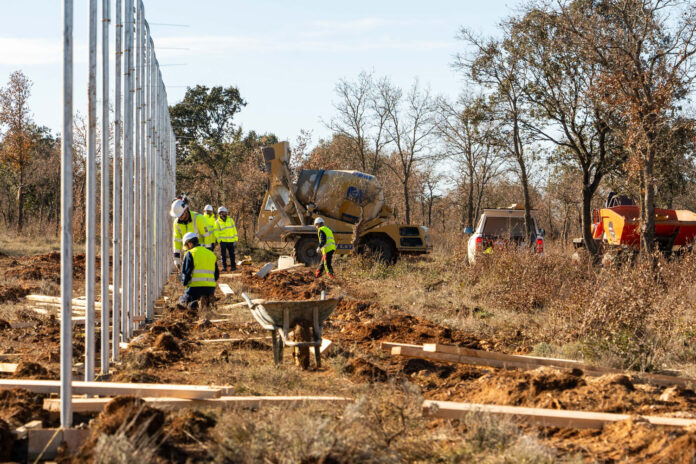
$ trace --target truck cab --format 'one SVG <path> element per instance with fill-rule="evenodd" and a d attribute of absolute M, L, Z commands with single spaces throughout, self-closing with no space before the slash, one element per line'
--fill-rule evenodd
<path fill-rule="evenodd" d="M 518 246 L 525 242 L 525 228 L 524 209 L 520 209 L 516 204 L 509 208 L 484 209 L 475 229 L 468 231 L 472 233 L 467 244 L 467 257 L 470 264 L 474 264 L 478 255 L 494 253 L 495 248 Z M 535 251 L 541 255 L 544 251 L 544 230 L 539 228 L 536 219 L 536 210 L 532 210 L 531 213 L 535 235 Z"/>

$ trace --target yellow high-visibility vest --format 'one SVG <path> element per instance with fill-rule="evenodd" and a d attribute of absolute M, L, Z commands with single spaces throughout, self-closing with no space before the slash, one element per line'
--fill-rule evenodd
<path fill-rule="evenodd" d="M 207 233 L 210 233 L 211 235 L 210 243 L 216 243 L 216 235 L 215 231 L 216 227 L 216 217 L 214 214 L 210 216 L 206 214 L 203 215 L 206 225 L 207 229 Z"/>
<path fill-rule="evenodd" d="M 192 273 L 192 277 L 187 287 L 216 287 L 215 272 L 215 268 L 217 257 L 213 252 L 202 246 L 197 246 L 188 251 L 193 259 L 194 268 Z"/>
<path fill-rule="evenodd" d="M 181 253 L 183 246 L 183 236 L 189 232 L 193 232 L 198 235 L 200 244 L 205 245 L 213 243 L 213 230 L 209 232 L 204 216 L 198 213 L 191 211 L 191 220 L 186 224 L 179 224 L 178 219 L 174 221 L 173 228 L 173 251 L 175 256 Z"/>
<path fill-rule="evenodd" d="M 320 239 L 320 232 L 324 232 L 326 237 L 326 241 L 325 245 L 321 248 L 322 254 L 327 254 L 328 252 L 336 250 L 336 246 L 334 236 L 332 231 L 327 226 L 323 226 L 318 229 L 318 235 Z"/>
<path fill-rule="evenodd" d="M 238 242 L 238 235 L 234 220 L 228 215 L 226 220 L 222 221 L 219 217 L 216 221 L 216 228 L 215 233 L 217 241 L 222 243 L 233 242 Z"/>

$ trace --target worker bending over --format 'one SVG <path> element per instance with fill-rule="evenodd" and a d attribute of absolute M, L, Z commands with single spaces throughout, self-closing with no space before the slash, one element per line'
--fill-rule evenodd
<path fill-rule="evenodd" d="M 318 269 L 316 271 L 316 277 L 320 277 L 325 269 L 330 278 L 334 278 L 334 274 L 332 266 L 332 260 L 336 247 L 333 232 L 324 224 L 324 220 L 319 217 L 315 219 L 314 224 L 318 231 L 319 245 L 317 252 L 321 252 L 322 256 L 321 262 Z"/>
<path fill-rule="evenodd" d="M 204 209 L 204 217 L 206 225 L 208 232 L 212 232 L 212 236 L 211 245 L 210 249 L 214 251 L 216 242 L 215 236 L 216 222 L 216 217 L 214 211 L 213 205 L 207 204 Z"/>
<path fill-rule="evenodd" d="M 198 234 L 199 237 L 203 237 L 203 244 L 212 249 L 213 231 L 208 229 L 204 218 L 201 214 L 191 211 L 188 206 L 188 201 L 185 197 L 182 199 L 177 199 L 172 203 L 170 211 L 170 216 L 176 218 L 173 225 L 173 256 L 175 265 L 180 268 L 181 264 L 182 244 L 183 238 L 186 233 L 191 232 Z"/>
<path fill-rule="evenodd" d="M 222 267 L 225 271 L 227 270 L 226 261 L 226 254 L 229 258 L 230 262 L 230 271 L 236 271 L 235 250 L 236 243 L 238 240 L 238 235 L 234 220 L 228 215 L 228 211 L 225 206 L 220 206 L 218 209 L 218 217 L 215 230 L 216 241 L 220 243 Z"/>
<path fill-rule="evenodd" d="M 198 236 L 192 232 L 187 232 L 182 240 L 186 251 L 181 268 L 181 277 L 182 283 L 186 288 L 186 290 L 179 300 L 178 305 L 181 309 L 188 308 L 198 308 L 200 299 L 204 298 L 206 306 L 212 300 L 219 275 L 219 270 L 217 264 L 217 257 L 213 252 L 199 244 Z"/>

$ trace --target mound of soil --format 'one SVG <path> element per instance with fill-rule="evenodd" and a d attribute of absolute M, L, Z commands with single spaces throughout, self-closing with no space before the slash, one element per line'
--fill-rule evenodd
<path fill-rule="evenodd" d="M 247 287 L 255 291 L 265 299 L 286 300 L 301 300 L 318 299 L 323 291 L 329 292 L 331 288 L 328 281 L 324 279 L 317 279 L 310 270 L 305 271 L 279 272 L 270 274 L 263 279 L 258 278 L 254 275 L 254 271 L 248 271 L 242 274 L 241 279 L 242 283 Z"/>
<path fill-rule="evenodd" d="M 182 353 L 181 348 L 176 340 L 173 335 L 169 332 L 165 332 L 158 335 L 153 345 L 153 348 L 158 351 L 163 351 L 167 353 L 170 357 L 180 357 Z"/>
<path fill-rule="evenodd" d="M 43 408 L 43 400 L 46 395 L 41 395 L 21 389 L 0 390 L 0 418 L 8 423 L 14 428 L 16 428 L 32 420 L 47 420 L 49 414 Z"/>
<path fill-rule="evenodd" d="M 560 429 L 548 437 L 552 445 L 568 453 L 582 453 L 589 455 L 594 462 L 637 462 L 653 464 L 676 463 L 689 463 L 696 462 L 696 436 L 693 431 L 655 426 L 638 419 L 628 419 L 604 427 L 601 431 L 589 430 Z"/>
<path fill-rule="evenodd" d="M 20 361 L 13 375 L 14 378 L 29 379 L 44 379 L 48 378 L 49 374 L 48 370 L 43 366 L 37 363 L 31 362 Z"/>
<path fill-rule="evenodd" d="M 51 252 L 46 254 L 38 255 L 31 257 L 26 264 L 24 264 L 18 269 L 13 269 L 5 273 L 6 277 L 14 277 L 26 280 L 51 280 L 58 283 L 60 279 L 60 253 L 56 252 Z M 85 254 L 78 254 L 73 257 L 73 278 L 78 279 L 84 278 L 85 272 Z M 96 257 L 97 269 L 99 268 L 100 257 Z"/>
<path fill-rule="evenodd" d="M 34 287 L 23 285 L 0 285 L 0 302 L 17 301 L 27 295 L 34 291 Z"/>
<path fill-rule="evenodd" d="M 139 383 L 162 383 L 161 379 L 158 376 L 143 372 L 134 372 L 122 371 L 117 373 L 114 377 L 114 382 Z"/>
<path fill-rule="evenodd" d="M 154 335 L 160 335 L 167 332 L 177 338 L 182 339 L 188 334 L 188 326 L 184 323 L 180 321 L 175 321 L 167 319 L 160 319 L 154 323 L 150 329 L 150 333 Z"/>
<path fill-rule="evenodd" d="M 385 382 L 387 379 L 387 373 L 382 369 L 364 358 L 357 357 L 351 359 L 343 368 L 343 372 L 351 375 L 353 381 L 362 383 L 369 382 Z"/>
<path fill-rule="evenodd" d="M 352 300 L 343 299 L 338 304 L 331 316 L 332 320 L 351 322 L 356 322 L 374 317 L 380 307 L 376 304 L 368 301 Z"/>
<path fill-rule="evenodd" d="M 185 410 L 182 414 L 174 417 L 169 421 L 165 427 L 167 434 L 169 440 L 178 443 L 193 443 L 205 441 L 209 438 L 208 433 L 209 429 L 216 425 L 216 419 L 199 411 Z"/>
<path fill-rule="evenodd" d="M 441 326 L 420 317 L 403 314 L 397 314 L 384 319 L 347 323 L 341 331 L 340 338 L 344 340 L 357 342 L 392 341 L 414 344 L 433 343 L 456 344 L 463 347 L 480 349 L 481 341 L 470 334 Z"/>

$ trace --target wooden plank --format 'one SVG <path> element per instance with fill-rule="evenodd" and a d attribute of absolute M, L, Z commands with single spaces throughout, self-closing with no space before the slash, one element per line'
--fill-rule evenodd
<path fill-rule="evenodd" d="M 423 348 L 422 347 L 421 345 L 408 344 L 391 342 L 381 342 L 380 345 L 380 350 L 391 354 L 392 348 L 397 347 Z"/>
<path fill-rule="evenodd" d="M 248 308 L 248 306 L 246 302 L 240 302 L 238 303 L 218 306 L 218 309 L 223 310 L 227 310 L 243 308 Z M 263 304 L 263 303 L 268 300 L 262 299 L 253 299 L 251 304 Z M 225 314 L 220 314 L 223 315 Z"/>
<path fill-rule="evenodd" d="M 447 354 L 458 356 L 464 356 L 469 361 L 449 361 L 453 362 L 465 362 L 471 364 L 480 364 L 498 367 L 490 363 L 482 362 L 478 363 L 472 359 L 495 361 L 502 363 L 499 367 L 506 368 L 511 367 L 529 369 L 535 369 L 541 366 L 546 366 L 558 368 L 582 369 L 587 376 L 600 376 L 610 374 L 622 374 L 631 376 L 633 382 L 666 386 L 671 386 L 675 385 L 690 388 L 696 385 L 696 379 L 683 377 L 658 374 L 641 373 L 632 371 L 623 371 L 618 369 L 588 365 L 582 362 L 573 360 L 516 355 L 512 355 L 496 352 L 490 352 L 449 345 L 429 344 L 423 344 L 423 351 L 432 353 Z"/>
<path fill-rule="evenodd" d="M 351 398 L 329 396 L 325 397 L 319 396 L 223 396 L 219 398 L 200 400 L 195 400 L 176 398 L 142 398 L 149 406 L 176 409 L 195 407 L 223 407 L 258 408 L 264 406 L 280 405 L 286 407 L 296 404 L 308 402 L 353 402 Z M 72 404 L 73 412 L 85 413 L 90 412 L 100 412 L 112 398 L 73 398 Z M 60 399 L 56 398 L 44 399 L 43 408 L 52 412 L 60 412 Z"/>
<path fill-rule="evenodd" d="M 145 384 L 106 382 L 96 382 L 74 381 L 72 385 L 73 393 L 101 396 L 131 395 L 141 397 L 173 397 L 191 399 L 206 399 L 221 397 L 220 390 L 206 386 L 170 384 Z M 60 381 L 46 380 L 0 379 L 0 389 L 23 388 L 38 393 L 58 393 L 60 389 Z"/>
<path fill-rule="evenodd" d="M 10 363 L 0 362 L 0 373 L 11 373 L 11 374 L 15 372 L 18 366 L 18 364 L 14 363 Z"/>
<path fill-rule="evenodd" d="M 273 337 L 268 336 L 266 337 L 259 337 L 237 338 L 227 338 L 217 339 L 197 340 L 201 343 L 206 344 L 213 344 L 231 342 L 236 343 L 243 342 L 249 340 L 271 340 Z"/>
<path fill-rule="evenodd" d="M 90 429 L 36 429 L 32 430 L 28 430 L 28 461 L 53 459 L 57 457 L 58 448 L 64 441 L 67 446 L 67 452 L 75 452 L 79 449 L 83 442 L 87 440 L 91 433 Z"/>
<path fill-rule="evenodd" d="M 219 283 L 218 286 L 223 293 L 223 294 L 228 295 L 232 295 L 235 293 L 234 292 L 228 284 L 224 283 Z"/>
<path fill-rule="evenodd" d="M 620 414 L 564 410 L 478 404 L 425 400 L 422 407 L 424 415 L 435 417 L 451 419 L 462 419 L 471 414 L 480 413 L 512 418 L 530 424 L 543 426 L 577 428 L 601 428 L 605 425 L 635 417 L 627 414 Z M 654 416 L 641 416 L 653 425 L 680 427 L 687 427 L 696 425 L 696 419 L 689 419 Z"/>
<path fill-rule="evenodd" d="M 18 322 L 10 323 L 11 328 L 14 329 L 19 329 L 35 327 L 37 323 L 34 321 L 30 321 L 28 322 Z"/>
<path fill-rule="evenodd" d="M 305 264 L 300 263 L 284 268 L 271 270 L 270 273 L 276 273 L 284 271 L 290 271 L 302 268 L 306 268 Z"/>
<path fill-rule="evenodd" d="M 320 353 L 323 353 L 331 347 L 333 342 L 332 341 L 328 339 L 322 338 L 322 342 L 320 348 Z"/>
<path fill-rule="evenodd" d="M 43 295 L 32 294 L 24 296 L 26 300 L 44 303 L 55 304 L 60 305 L 62 300 L 58 297 Z M 75 306 L 86 306 L 86 300 L 77 298 L 72 299 L 72 304 Z M 95 301 L 95 307 L 101 307 L 101 302 Z"/>
<path fill-rule="evenodd" d="M 257 272 L 256 272 L 255 276 L 261 278 L 265 278 L 271 271 L 275 266 L 275 264 L 273 263 L 267 263 Z"/>
<path fill-rule="evenodd" d="M 410 347 L 396 346 L 391 349 L 391 354 L 400 356 L 438 361 L 469 364 L 476 365 L 482 365 L 490 367 L 509 369 L 515 368 L 524 369 L 535 369 L 540 366 L 527 362 L 520 362 L 504 361 L 495 359 L 479 358 L 471 356 L 459 355 L 446 353 L 428 352 L 424 351 L 421 347 Z"/>

